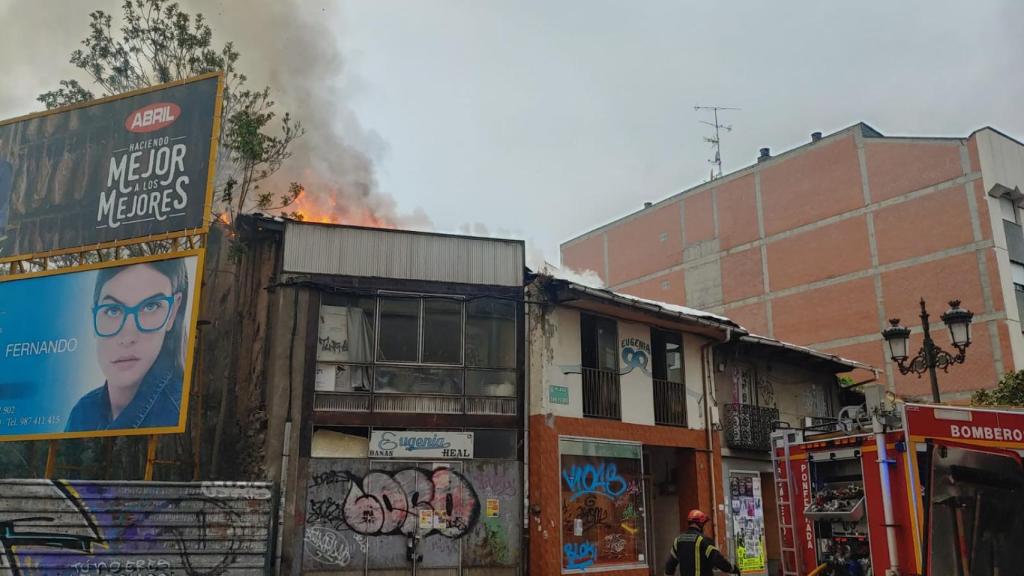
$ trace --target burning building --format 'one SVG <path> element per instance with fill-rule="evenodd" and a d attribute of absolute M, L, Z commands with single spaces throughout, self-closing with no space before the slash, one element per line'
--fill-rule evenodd
<path fill-rule="evenodd" d="M 213 288 L 215 304 L 205 311 L 220 327 L 238 326 L 232 337 L 206 338 L 208 358 L 231 358 L 232 368 L 222 374 L 232 385 L 237 428 L 232 450 L 220 449 L 221 466 L 280 481 L 284 494 L 281 572 L 381 573 L 417 567 L 433 574 L 519 575 L 522 566 L 525 354 L 523 315 L 524 246 L 523 242 L 305 222 L 260 216 L 242 216 L 235 221 L 238 262 L 231 295 Z"/>

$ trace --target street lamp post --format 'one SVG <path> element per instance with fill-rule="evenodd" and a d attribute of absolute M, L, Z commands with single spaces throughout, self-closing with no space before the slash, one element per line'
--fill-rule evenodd
<path fill-rule="evenodd" d="M 949 329 L 953 345 L 958 353 L 953 355 L 937 346 L 931 338 L 929 317 L 923 297 L 920 301 L 920 316 L 924 338 L 922 348 L 911 360 L 908 355 L 910 329 L 900 325 L 898 318 L 889 319 L 890 325 L 880 333 L 889 345 L 891 358 L 896 363 L 901 374 L 915 373 L 920 377 L 926 370 L 930 375 L 933 401 L 940 404 L 940 395 L 937 376 L 937 367 L 947 372 L 950 365 L 964 362 L 967 347 L 971 344 L 970 324 L 974 313 L 960 307 L 960 300 L 949 301 L 950 308 L 940 317 Z"/>

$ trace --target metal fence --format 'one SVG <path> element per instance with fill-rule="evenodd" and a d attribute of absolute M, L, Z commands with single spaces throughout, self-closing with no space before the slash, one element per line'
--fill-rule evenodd
<path fill-rule="evenodd" d="M 588 417 L 614 419 L 621 419 L 621 406 L 619 374 L 617 372 L 583 367 L 582 371 L 583 391 L 583 416 Z"/>
<path fill-rule="evenodd" d="M 0 574 L 215 574 L 219 576 L 256 576 L 272 572 L 276 492 L 270 483 L 194 483 L 33 480 L 0 480 Z"/>
<path fill-rule="evenodd" d="M 770 438 L 773 428 L 773 423 L 779 419 L 779 411 L 774 408 L 768 408 L 745 404 L 725 404 L 725 416 L 723 425 L 726 445 L 732 448 L 762 451 L 770 450 Z"/>
<path fill-rule="evenodd" d="M 660 425 L 681 426 L 686 426 L 686 391 L 685 384 L 659 379 L 653 379 L 654 391 L 654 401 L 655 423 Z"/>

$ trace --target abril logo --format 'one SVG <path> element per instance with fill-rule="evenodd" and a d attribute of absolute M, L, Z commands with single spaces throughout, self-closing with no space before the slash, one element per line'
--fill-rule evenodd
<path fill-rule="evenodd" d="M 169 126 L 175 122 L 179 116 L 181 111 L 178 104 L 162 102 L 148 105 L 138 109 L 130 114 L 125 121 L 125 129 L 135 133 L 142 133 L 153 132 Z"/>

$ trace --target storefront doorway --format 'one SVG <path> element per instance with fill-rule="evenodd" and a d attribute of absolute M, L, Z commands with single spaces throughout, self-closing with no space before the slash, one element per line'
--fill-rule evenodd
<path fill-rule="evenodd" d="M 674 540 L 682 530 L 680 522 L 680 491 L 695 490 L 695 481 L 691 478 L 683 478 L 679 473 L 680 454 L 684 449 L 654 446 L 644 446 L 648 473 L 648 514 L 650 525 L 649 553 L 650 557 L 649 566 L 652 575 L 662 574 Z"/>

